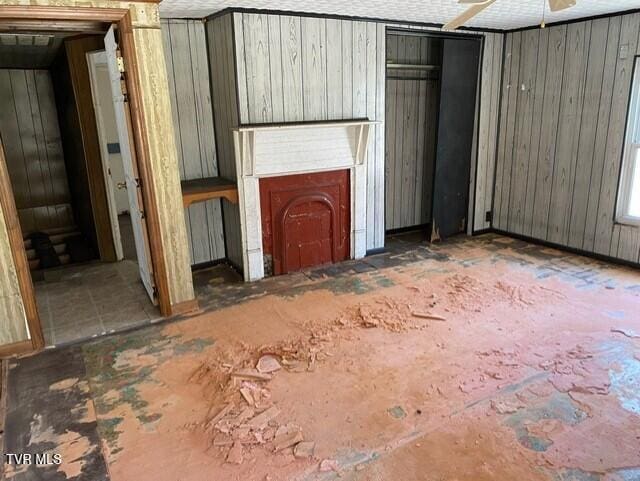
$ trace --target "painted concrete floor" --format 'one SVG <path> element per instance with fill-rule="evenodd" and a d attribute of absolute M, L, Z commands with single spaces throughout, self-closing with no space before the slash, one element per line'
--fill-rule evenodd
<path fill-rule="evenodd" d="M 640 272 L 490 235 L 472 239 L 463 238 L 431 247 L 393 239 L 386 254 L 248 285 L 214 280 L 225 274 L 199 275 L 198 288 L 209 313 L 110 337 L 12 362 L 9 375 L 9 411 L 5 428 L 7 452 L 55 452 L 63 455 L 62 465 L 5 467 L 5 479 L 19 480 L 164 481 L 222 480 L 477 481 L 640 481 Z M 276 357 L 283 366 L 267 380 L 246 382 L 237 379 L 265 353 Z M 273 452 L 293 437 L 314 443 L 311 457 L 296 458 L 290 446 Z M 277 415 L 265 421 L 266 412 Z"/>

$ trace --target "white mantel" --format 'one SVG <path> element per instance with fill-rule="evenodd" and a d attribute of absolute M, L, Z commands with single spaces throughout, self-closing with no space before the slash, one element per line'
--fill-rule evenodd
<path fill-rule="evenodd" d="M 236 161 L 245 281 L 259 280 L 264 277 L 261 212 L 259 186 L 259 178 L 287 175 L 350 169 L 351 209 L 350 256 L 354 259 L 363 258 L 366 253 L 367 171 L 367 155 L 371 126 L 381 122 L 365 120 L 350 120 L 346 121 L 291 123 L 244 126 L 233 129 Z"/>

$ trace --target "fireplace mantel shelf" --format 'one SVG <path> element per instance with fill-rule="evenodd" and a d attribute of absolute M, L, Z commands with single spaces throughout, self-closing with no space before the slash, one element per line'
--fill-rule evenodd
<path fill-rule="evenodd" d="M 366 119 L 352 119 L 348 120 L 324 121 L 312 122 L 291 122 L 279 123 L 259 124 L 243 125 L 232 130 L 242 132 L 271 130 L 290 129 L 307 129 L 327 127 L 347 127 L 382 124 L 382 121 L 373 121 Z"/>

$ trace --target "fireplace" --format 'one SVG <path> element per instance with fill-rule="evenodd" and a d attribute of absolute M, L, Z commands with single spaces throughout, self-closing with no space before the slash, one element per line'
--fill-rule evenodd
<path fill-rule="evenodd" d="M 369 167 L 367 149 L 373 126 L 381 122 L 362 119 L 341 121 L 292 123 L 239 126 L 234 131 L 234 149 L 238 186 L 238 201 L 244 277 L 246 281 L 258 280 L 266 275 L 286 273 L 320 264 L 364 257 L 366 253 L 367 221 L 367 180 Z"/>
<path fill-rule="evenodd" d="M 350 220 L 349 169 L 343 170 L 263 178 L 259 182 L 262 225 L 262 237 L 265 275 L 279 275 L 319 265 L 338 262 L 350 258 Z"/>

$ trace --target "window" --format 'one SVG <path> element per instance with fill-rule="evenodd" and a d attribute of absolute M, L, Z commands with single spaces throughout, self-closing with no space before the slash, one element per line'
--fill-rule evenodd
<path fill-rule="evenodd" d="M 636 225 L 640 226 L 640 57 L 636 57 L 635 61 L 631 96 L 629 106 L 621 175 L 620 182 L 616 220 L 620 223 Z"/>

